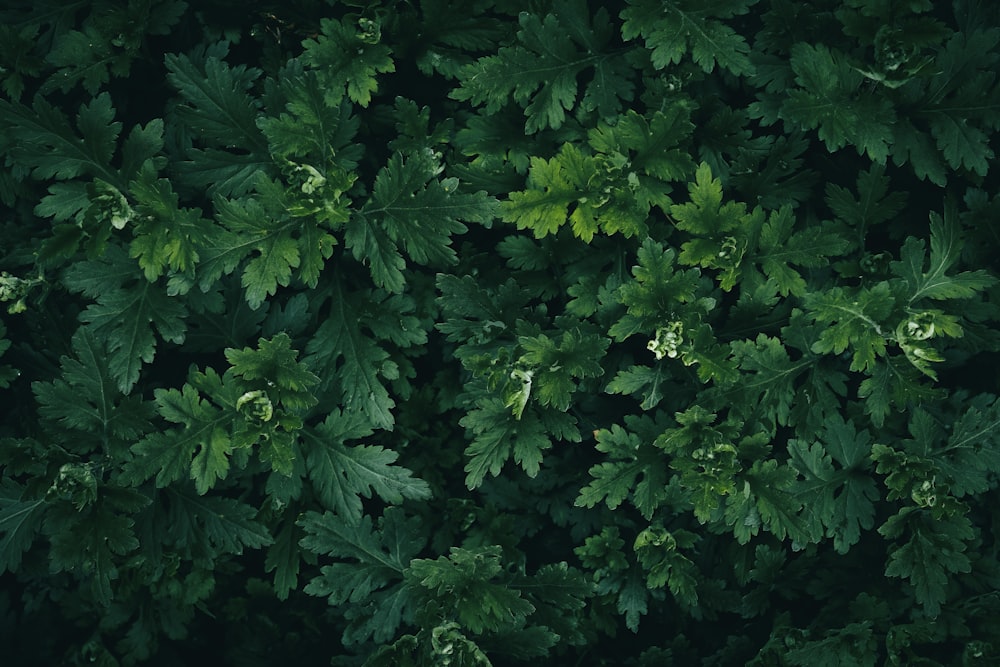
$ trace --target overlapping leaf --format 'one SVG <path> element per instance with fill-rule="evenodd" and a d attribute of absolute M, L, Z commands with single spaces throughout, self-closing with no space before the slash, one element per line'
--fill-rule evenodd
<path fill-rule="evenodd" d="M 866 431 L 858 431 L 852 421 L 837 420 L 829 422 L 818 443 L 811 444 L 798 440 L 791 441 L 788 446 L 792 464 L 805 478 L 798 487 L 798 494 L 810 500 L 805 504 L 806 512 L 825 527 L 827 536 L 833 538 L 835 550 L 845 554 L 851 546 L 859 541 L 862 530 L 869 530 L 874 526 L 875 507 L 873 503 L 879 497 L 873 479 L 865 473 L 870 465 L 870 434 Z"/>
<path fill-rule="evenodd" d="M 45 509 L 45 502 L 41 499 L 24 499 L 24 487 L 11 479 L 4 478 L 0 483 L 0 573 L 19 570 L 24 553 L 30 549 L 41 527 Z"/>
<path fill-rule="evenodd" d="M 612 36 L 606 10 L 599 8 L 591 18 L 584 2 L 577 0 L 558 0 L 550 13 L 543 17 L 527 12 L 520 13 L 516 44 L 500 48 L 496 55 L 487 56 L 459 70 L 460 87 L 451 93 L 454 98 L 485 106 L 488 113 L 495 113 L 511 98 L 524 108 L 527 117 L 525 131 L 530 134 L 546 128 L 560 128 L 566 120 L 566 114 L 578 105 L 578 78 L 582 72 L 593 68 L 593 78 L 587 85 L 581 102 L 585 107 L 596 110 L 604 117 L 619 111 L 621 100 L 632 100 L 633 87 L 627 71 L 613 54 L 603 52 Z"/>
<path fill-rule="evenodd" d="M 875 162 L 884 163 L 889 154 L 893 139 L 894 109 L 886 99 L 861 87 L 863 75 L 851 67 L 844 55 L 821 44 L 814 46 L 800 42 L 792 48 L 791 63 L 799 87 L 790 91 L 780 113 L 782 119 L 804 129 L 815 129 L 829 151 L 836 151 L 848 145 L 854 146 L 858 153 L 866 155 Z"/>
<path fill-rule="evenodd" d="M 707 72 L 712 72 L 717 65 L 738 75 L 753 74 L 754 68 L 749 56 L 750 48 L 745 39 L 730 27 L 720 20 L 747 13 L 756 0 L 719 0 L 709 3 L 686 0 L 673 0 L 666 2 L 655 0 L 629 0 L 627 8 L 622 11 L 622 34 L 625 39 L 633 39 L 641 35 L 651 56 L 654 67 L 661 69 L 671 64 L 680 63 L 689 52 L 693 61 Z"/>
<path fill-rule="evenodd" d="M 408 469 L 394 464 L 398 457 L 397 453 L 376 445 L 347 445 L 346 440 L 365 437 L 373 433 L 370 424 L 363 416 L 357 413 L 334 411 L 320 426 L 306 432 L 304 445 L 309 476 L 324 506 L 329 508 L 345 521 L 357 522 L 362 518 L 362 499 L 376 495 L 387 503 L 400 503 L 405 499 L 424 500 L 430 497 L 430 489 L 426 482 L 413 477 Z"/>
<path fill-rule="evenodd" d="M 398 154 L 392 156 L 376 177 L 371 198 L 363 207 L 352 216 L 346 227 L 345 242 L 357 259 L 368 265 L 376 285 L 394 292 L 401 292 L 405 284 L 402 272 L 406 265 L 400 246 L 415 264 L 442 268 L 455 262 L 457 257 L 451 245 L 452 236 L 467 231 L 465 222 L 490 223 L 496 211 L 496 202 L 483 191 L 470 194 L 460 192 L 457 178 L 436 179 L 440 167 L 429 151 L 405 158 Z"/>
<path fill-rule="evenodd" d="M 65 281 L 68 288 L 96 300 L 81 313 L 80 318 L 89 328 L 94 336 L 108 341 L 108 371 L 122 393 L 128 393 L 137 382 L 143 365 L 153 361 L 156 349 L 156 338 L 153 327 L 164 340 L 175 343 L 183 342 L 186 330 L 184 319 L 188 313 L 184 304 L 170 297 L 161 285 L 149 282 L 140 275 L 136 264 L 125 255 L 124 250 L 111 246 L 103 258 L 76 263 L 66 272 Z"/>
<path fill-rule="evenodd" d="M 324 19 L 320 23 L 321 33 L 314 38 L 305 41 L 303 60 L 305 64 L 317 71 L 328 103 L 338 105 L 345 93 L 350 100 L 366 107 L 370 104 L 372 96 L 378 89 L 377 75 L 396 71 L 391 48 L 380 42 L 381 30 L 380 20 L 364 17 L 352 25 L 350 20 Z"/>
<path fill-rule="evenodd" d="M 426 539 L 421 532 L 419 521 L 407 519 L 401 510 L 390 509 L 375 523 L 367 514 L 358 522 L 346 522 L 333 513 L 308 512 L 298 522 L 307 535 L 299 542 L 304 549 L 337 560 L 322 566 L 320 575 L 312 579 L 304 589 L 309 594 L 326 597 L 332 604 L 339 605 L 351 602 L 357 604 L 353 619 L 353 627 L 344 635 L 352 644 L 372 637 L 382 643 L 392 638 L 403 619 L 411 614 L 412 597 L 403 583 L 404 572 L 413 558 L 423 547 Z"/>
<path fill-rule="evenodd" d="M 89 442 L 92 446 L 96 444 L 111 451 L 144 434 L 150 428 L 151 406 L 136 396 L 124 397 L 110 375 L 106 346 L 86 327 L 80 327 L 74 335 L 72 341 L 73 357 L 63 356 L 60 361 L 63 375 L 49 382 L 37 382 L 31 387 L 39 402 L 39 414 L 50 422 L 75 431 L 80 443 Z"/>

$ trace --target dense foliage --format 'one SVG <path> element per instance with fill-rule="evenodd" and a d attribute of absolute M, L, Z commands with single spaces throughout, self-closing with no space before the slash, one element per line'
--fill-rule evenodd
<path fill-rule="evenodd" d="M 1000 411 L 997 260 L 1000 250 L 994 132 L 1000 127 L 1000 6 L 989 0 L 527 0 L 307 0 L 249 3 L 226 0 L 8 0 L 0 11 L 0 297 L 6 309 L 0 320 L 0 630 L 5 665 L 240 665 L 982 665 L 1000 665 Z"/>

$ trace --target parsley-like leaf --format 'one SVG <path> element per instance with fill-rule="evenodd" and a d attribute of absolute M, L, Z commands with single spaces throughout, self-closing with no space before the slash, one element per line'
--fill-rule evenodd
<path fill-rule="evenodd" d="M 662 69 L 671 64 L 679 63 L 689 51 L 694 62 L 706 72 L 712 72 L 716 65 L 738 75 L 753 74 L 754 67 L 749 57 L 750 49 L 745 39 L 720 20 L 747 13 L 757 0 L 716 0 L 708 4 L 694 0 L 671 0 L 665 3 L 658 0 L 628 0 L 628 7 L 621 12 L 623 37 L 628 40 L 641 35 L 650 51 L 654 67 Z"/>
<path fill-rule="evenodd" d="M 525 412 L 521 419 L 512 415 L 509 406 L 498 398 L 486 398 L 477 402 L 476 407 L 460 420 L 460 424 L 474 435 L 473 441 L 465 451 L 469 461 L 466 465 L 466 485 L 471 489 L 479 488 L 488 473 L 496 477 L 511 456 L 531 478 L 538 474 L 542 460 L 542 452 L 553 445 L 543 423 L 532 412 Z"/>
<path fill-rule="evenodd" d="M 372 195 L 364 207 L 352 216 L 346 227 L 345 242 L 357 259 L 369 265 L 375 284 L 395 292 L 401 291 L 404 286 L 401 270 L 406 267 L 398 246 L 403 247 L 410 258 L 418 264 L 441 267 L 454 263 L 458 257 L 451 245 L 451 236 L 468 231 L 464 222 L 490 223 L 496 211 L 495 201 L 483 191 L 472 194 L 457 192 L 459 185 L 457 178 L 435 179 L 440 170 L 434 157 L 425 152 L 405 158 L 395 153 L 376 177 Z"/>
<path fill-rule="evenodd" d="M 344 410 L 362 412 L 376 428 L 391 429 L 394 423 L 392 411 L 395 405 L 386 386 L 387 381 L 398 377 L 398 367 L 380 341 L 388 341 L 400 347 L 408 347 L 426 342 L 426 332 L 412 313 L 413 303 L 409 296 L 399 295 L 390 296 L 381 291 L 348 292 L 338 281 L 334 288 L 329 313 L 307 345 L 305 363 L 322 378 L 321 391 L 331 390 L 338 393 Z"/>
<path fill-rule="evenodd" d="M 102 92 L 89 103 L 82 106 L 76 119 L 76 125 L 82 138 L 70 125 L 64 114 L 40 96 L 30 108 L 18 103 L 0 100 L 0 133 L 5 151 L 13 161 L 31 170 L 35 178 L 42 179 L 54 178 L 64 180 L 85 174 L 97 177 L 122 189 L 125 185 L 116 170 L 110 164 L 122 127 L 121 122 L 115 121 L 110 95 Z"/>
<path fill-rule="evenodd" d="M 305 448 L 309 475 L 324 505 L 333 510 L 345 521 L 359 521 L 362 515 L 362 498 L 371 498 L 373 493 L 388 503 L 399 503 L 406 499 L 424 500 L 430 497 L 430 487 L 423 481 L 412 477 L 411 472 L 405 468 L 394 465 L 399 454 L 375 445 L 346 445 L 345 440 L 364 437 L 373 433 L 369 421 L 357 413 L 335 411 L 317 428 L 305 430 Z"/>
<path fill-rule="evenodd" d="M 906 507 L 883 524 L 878 531 L 889 540 L 907 536 L 904 542 L 893 545 L 890 549 L 889 560 L 885 570 L 886 576 L 908 579 L 913 587 L 916 599 L 930 617 L 936 617 L 947 598 L 947 590 L 950 574 L 970 572 L 972 564 L 965 552 L 967 543 L 974 535 L 970 520 L 964 516 L 955 516 L 946 521 L 934 520 L 929 512 L 913 507 Z"/>
<path fill-rule="evenodd" d="M 938 300 L 972 297 L 978 292 L 996 283 L 996 279 L 983 270 L 966 271 L 950 275 L 946 274 L 959 260 L 963 249 L 957 212 L 953 204 L 946 205 L 944 217 L 934 212 L 930 213 L 930 228 L 931 236 L 929 265 L 925 271 L 925 245 L 923 240 L 912 236 L 904 242 L 900 255 L 900 261 L 892 263 L 893 271 L 905 281 L 908 304 L 913 304 L 924 298 Z"/>
<path fill-rule="evenodd" d="M 233 450 L 231 436 L 226 427 L 227 416 L 205 399 L 188 383 L 181 389 L 159 389 L 154 393 L 158 410 L 165 419 L 182 427 L 151 434 L 132 447 L 135 457 L 127 475 L 139 482 L 155 475 L 157 486 L 163 487 L 178 479 L 189 476 L 193 479 L 199 493 L 204 494 L 219 480 L 227 476 L 230 465 L 230 456 Z"/>
<path fill-rule="evenodd" d="M 297 522 L 307 534 L 299 543 L 309 551 L 336 559 L 334 563 L 323 565 L 319 576 L 314 577 L 305 588 L 306 593 L 327 598 L 331 605 L 353 604 L 352 625 L 345 633 L 344 639 L 350 644 L 372 638 L 381 643 L 391 639 L 402 620 L 411 614 L 412 598 L 403 581 L 404 572 L 426 541 L 416 519 L 407 519 L 401 510 L 389 508 L 376 524 L 367 514 L 358 522 L 345 522 L 337 514 L 308 512 Z"/>
<path fill-rule="evenodd" d="M 88 327 L 79 327 L 71 341 L 74 357 L 61 356 L 62 376 L 49 382 L 36 382 L 31 387 L 39 402 L 39 414 L 54 423 L 74 431 L 77 447 L 89 441 L 112 452 L 145 433 L 149 429 L 150 405 L 136 396 L 125 397 L 121 395 L 119 387 L 110 374 L 105 343 L 97 338 Z"/>
<path fill-rule="evenodd" d="M 188 313 L 184 304 L 172 298 L 157 283 L 150 283 L 140 276 L 134 261 L 130 260 L 121 249 L 112 245 L 102 259 L 79 262 L 66 271 L 65 282 L 70 289 L 96 299 L 79 316 L 95 336 L 107 340 L 109 353 L 108 368 L 120 391 L 127 394 L 138 380 L 142 365 L 153 361 L 156 345 L 153 327 L 168 342 L 183 343 L 186 330 L 184 319 Z"/>
<path fill-rule="evenodd" d="M 0 573 L 19 570 L 23 555 L 31 546 L 41 526 L 46 505 L 43 499 L 31 500 L 24 499 L 24 487 L 13 480 L 6 478 L 0 481 Z"/>
<path fill-rule="evenodd" d="M 835 287 L 821 293 L 807 295 L 806 302 L 810 317 L 816 321 L 828 325 L 812 347 L 812 352 L 840 354 L 849 348 L 853 349 L 851 370 L 869 370 L 874 367 L 877 358 L 885 355 L 887 334 L 882 328 L 895 303 L 888 283 L 881 282 L 870 288 L 848 289 Z"/>
<path fill-rule="evenodd" d="M 314 38 L 307 39 L 304 43 L 303 62 L 317 72 L 328 102 L 331 106 L 339 104 L 345 92 L 350 100 L 366 107 L 370 104 L 372 94 L 378 90 L 377 74 L 395 72 L 391 48 L 379 42 L 380 26 L 377 19 L 361 18 L 355 26 L 346 21 L 327 18 L 320 22 L 321 33 Z"/>
<path fill-rule="evenodd" d="M 804 129 L 817 129 L 820 138 L 831 152 L 850 144 L 861 154 L 865 154 L 874 161 L 884 164 L 892 144 L 892 126 L 895 120 L 894 110 L 887 100 L 871 92 L 857 92 L 863 81 L 863 75 L 849 65 L 845 56 L 821 44 L 814 46 L 801 42 L 792 47 L 791 64 L 799 87 L 789 91 L 787 100 L 781 108 L 780 117 Z"/>
<path fill-rule="evenodd" d="M 805 441 L 795 440 L 788 442 L 792 465 L 806 478 L 797 485 L 797 493 L 810 500 L 804 504 L 806 512 L 816 517 L 825 527 L 827 536 L 833 538 L 835 551 L 844 553 L 860 539 L 861 531 L 870 529 L 874 526 L 875 508 L 874 503 L 879 497 L 873 480 L 866 473 L 870 466 L 871 436 L 867 431 L 857 429 L 853 422 L 838 420 L 829 421 L 818 442 L 810 445 Z"/>
<path fill-rule="evenodd" d="M 458 71 L 461 86 L 452 92 L 452 97 L 459 100 L 468 100 L 477 105 L 485 104 L 487 113 L 496 113 L 511 97 L 524 108 L 527 116 L 525 131 L 530 134 L 546 128 L 560 128 L 567 115 L 577 104 L 579 74 L 590 68 L 594 69 L 593 79 L 588 83 L 582 103 L 608 117 L 618 111 L 621 99 L 632 100 L 632 85 L 627 78 L 627 70 L 619 65 L 614 55 L 602 52 L 612 37 L 606 9 L 598 9 L 592 18 L 588 15 L 587 4 L 581 0 L 557 0 L 551 13 L 542 18 L 531 12 L 520 12 L 516 45 L 503 47 L 494 55 L 484 57 Z"/>

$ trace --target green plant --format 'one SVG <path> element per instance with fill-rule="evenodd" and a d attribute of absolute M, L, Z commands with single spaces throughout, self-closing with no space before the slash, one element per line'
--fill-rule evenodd
<path fill-rule="evenodd" d="M 262 3 L 248 10 L 228 1 L 107 0 L 88 3 L 9 3 L 0 12 L 0 204 L 1 389 L 7 409 L 0 427 L 0 630 L 14 664 L 174 665 L 215 660 L 223 664 L 454 665 L 560 664 L 989 665 L 1000 659 L 1000 606 L 996 506 L 1000 468 L 996 211 L 993 133 L 1000 125 L 1000 14 L 987 2 L 722 0 L 529 1 L 369 0 Z M 59 627 L 50 643 L 28 639 Z"/>

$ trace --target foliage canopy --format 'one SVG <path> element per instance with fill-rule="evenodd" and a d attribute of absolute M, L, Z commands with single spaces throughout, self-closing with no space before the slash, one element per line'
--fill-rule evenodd
<path fill-rule="evenodd" d="M 0 387 L 6 407 L 0 429 L 0 634 L 9 664 L 181 665 L 194 663 L 337 665 L 988 665 L 1000 663 L 1000 526 L 1000 407 L 996 142 L 1000 121 L 1000 8 L 977 0 L 623 0 L 611 4 L 574 0 L 307 0 L 239 5 L 228 0 L 99 0 L 89 3 L 7 1 L 0 11 Z M 29 638 L 60 628 L 44 645 Z"/>

